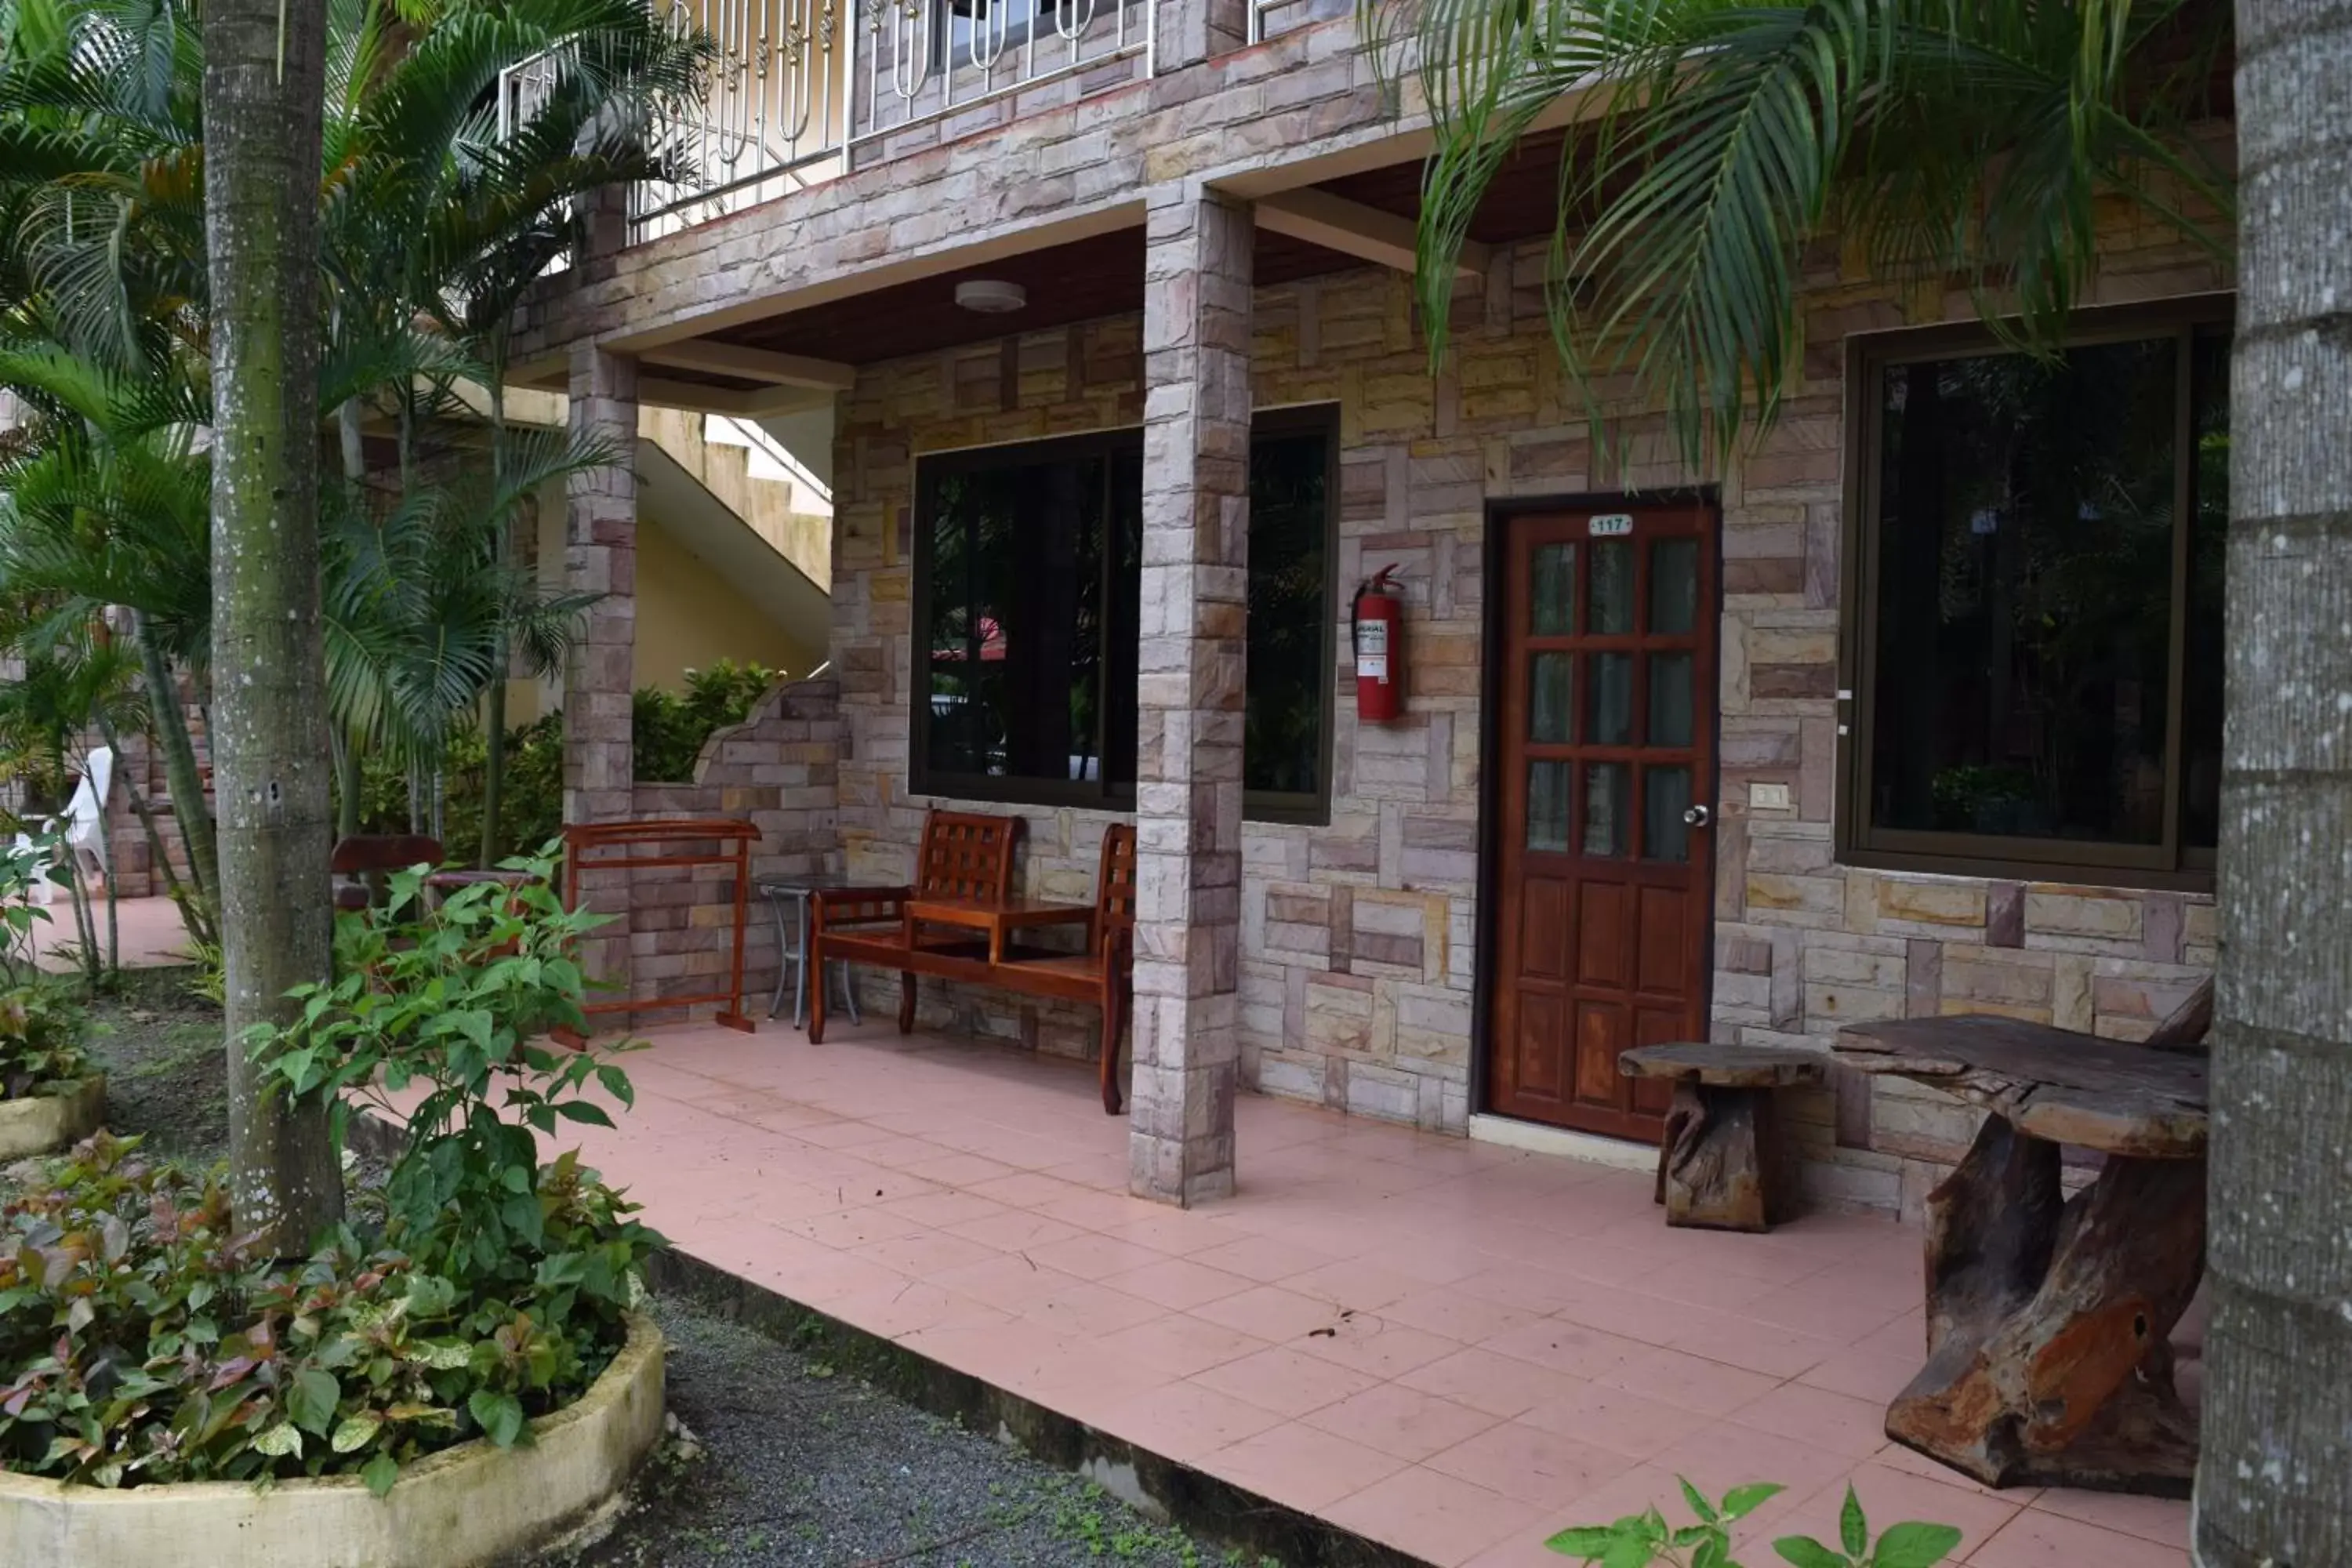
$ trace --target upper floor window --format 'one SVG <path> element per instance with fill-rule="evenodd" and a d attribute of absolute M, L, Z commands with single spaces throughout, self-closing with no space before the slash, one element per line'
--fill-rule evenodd
<path fill-rule="evenodd" d="M 1133 802 L 1138 745 L 1137 689 L 1143 479 L 1141 434 L 1131 430 L 928 457 L 918 460 L 914 574 L 919 695 L 911 718 L 910 777 L 918 793 L 1011 802 L 1128 806 Z M 1244 759 L 1245 811 L 1255 820 L 1323 820 L 1328 813 L 1333 663 L 1337 426 L 1327 408 L 1262 415 L 1254 432 Z"/>
<path fill-rule="evenodd" d="M 2045 358 L 2001 351 L 1986 336 L 1938 331 L 1871 342 L 1860 351 L 1853 393 L 1861 605 L 1849 627 L 1856 674 L 1849 837 L 1858 858 L 1935 868 L 2190 883 L 2210 879 L 2219 819 L 2223 549 L 2228 510 L 2227 305 L 2152 318 L 2086 318 L 2084 333 L 2061 353 Z"/>

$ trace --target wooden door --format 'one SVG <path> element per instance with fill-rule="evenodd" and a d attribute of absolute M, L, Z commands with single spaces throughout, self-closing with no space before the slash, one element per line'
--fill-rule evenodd
<path fill-rule="evenodd" d="M 1638 1045 L 1706 1038 L 1716 773 L 1717 547 L 1714 512 L 1697 502 L 1518 517 L 1507 522 L 1499 751 L 1496 964 L 1490 979 L 1489 1097 L 1493 1111 L 1587 1131 L 1654 1141 L 1661 1134 L 1669 1086 L 1619 1076 L 1617 1055 Z"/>

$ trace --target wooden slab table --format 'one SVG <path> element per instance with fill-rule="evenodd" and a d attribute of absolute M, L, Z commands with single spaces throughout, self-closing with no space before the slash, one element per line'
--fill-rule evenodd
<path fill-rule="evenodd" d="M 1927 1363 L 1888 1410 L 1887 1436 L 1992 1486 L 2050 1485 L 2188 1497 L 2197 1458 L 2197 1423 L 2176 1392 L 2169 1335 L 2202 1279 L 2206 1233 L 2207 1062 L 2202 1055 L 2117 1042 L 2005 1017 L 1969 1016 L 1857 1025 L 1842 1031 L 1834 1049 L 1843 1064 L 1866 1073 L 1897 1073 L 1991 1111 L 1962 1163 L 1929 1197 L 1926 1247 Z M 2061 1191 L 2061 1144 L 2074 1144 L 2105 1155 L 2100 1173 L 2071 1200 Z"/>

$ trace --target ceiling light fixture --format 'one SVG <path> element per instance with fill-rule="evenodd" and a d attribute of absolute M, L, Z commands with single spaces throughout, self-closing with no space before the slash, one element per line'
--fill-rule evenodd
<path fill-rule="evenodd" d="M 981 314 L 1002 314 L 1018 311 L 1026 306 L 1026 289 L 1019 284 L 997 279 L 968 279 L 956 284 L 954 300 L 962 308 Z"/>

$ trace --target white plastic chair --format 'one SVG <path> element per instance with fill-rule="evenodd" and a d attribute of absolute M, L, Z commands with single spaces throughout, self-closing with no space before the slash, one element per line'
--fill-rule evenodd
<path fill-rule="evenodd" d="M 110 877 L 105 814 L 110 792 L 114 755 L 110 748 L 100 747 L 89 752 L 87 769 L 66 810 L 66 841 L 79 876 L 81 858 L 87 856 L 100 875 Z"/>

